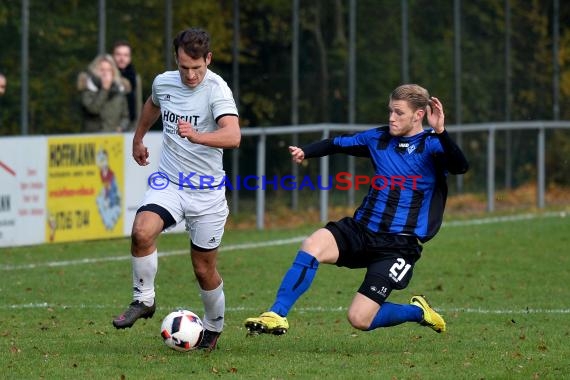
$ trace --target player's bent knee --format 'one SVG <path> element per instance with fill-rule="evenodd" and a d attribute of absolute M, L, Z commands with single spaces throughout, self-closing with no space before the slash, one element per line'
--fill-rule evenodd
<path fill-rule="evenodd" d="M 327 229 L 321 228 L 316 231 L 306 238 L 304 240 L 302 244 L 302 248 L 311 251 L 317 251 L 326 249 L 332 244 L 336 244 L 334 238 L 331 233 Z"/>
<path fill-rule="evenodd" d="M 301 245 L 301 249 L 314 257 L 321 263 L 334 263 L 338 258 L 338 248 L 336 247 L 336 243 L 334 239 L 327 230 L 321 229 L 304 239 Z"/>
<path fill-rule="evenodd" d="M 140 224 L 134 224 L 132 230 L 131 237 L 131 241 L 134 247 L 141 248 L 148 247 L 153 245 L 155 240 L 155 235 L 147 228 Z"/>
<path fill-rule="evenodd" d="M 313 252 L 317 251 L 321 249 L 319 245 L 318 240 L 313 238 L 314 237 L 308 236 L 310 237 L 305 238 L 302 243 L 301 245 L 301 249 L 307 252 Z"/>
<path fill-rule="evenodd" d="M 203 265 L 195 265 L 194 268 L 194 273 L 196 278 L 199 279 L 206 279 L 210 277 L 215 272 L 215 268 L 211 268 L 207 266 Z"/>
<path fill-rule="evenodd" d="M 372 322 L 372 318 L 369 317 L 360 312 L 356 311 L 349 310 L 347 317 L 348 321 L 351 325 L 353 327 L 359 330 L 366 331 L 370 326 Z"/>
<path fill-rule="evenodd" d="M 212 257 L 202 255 L 198 256 L 195 255 L 192 261 L 193 265 L 193 269 L 195 277 L 200 281 L 198 282 L 207 281 L 215 276 L 217 271 L 216 266 L 216 260 Z"/>

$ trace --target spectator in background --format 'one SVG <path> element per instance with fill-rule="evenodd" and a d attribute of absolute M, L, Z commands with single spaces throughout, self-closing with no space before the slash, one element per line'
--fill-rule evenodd
<path fill-rule="evenodd" d="M 122 78 L 112 56 L 108 54 L 100 54 L 89 65 L 87 71 L 79 74 L 78 81 L 78 89 L 81 93 L 81 102 L 83 114 L 83 132 L 119 132 L 126 131 L 129 126 L 129 118 L 127 100 L 126 96 L 130 91 L 130 84 L 126 79 Z"/>
<path fill-rule="evenodd" d="M 128 129 L 133 130 L 135 129 L 138 118 L 139 111 L 137 95 L 138 86 L 137 85 L 137 74 L 133 64 L 132 63 L 132 49 L 129 43 L 123 40 L 119 40 L 114 44 L 112 52 L 113 57 L 122 77 L 128 80 L 130 84 L 131 90 L 127 95 L 128 108 L 130 124 Z"/>
<path fill-rule="evenodd" d="M 4 74 L 0 72 L 0 97 L 3 97 L 6 91 L 7 84 L 7 80 Z M 3 113 L 1 112 L 0 113 L 0 128 L 2 125 Z M 0 103 L 0 112 L 1 110 L 2 111 L 3 105 L 1 101 Z"/>
<path fill-rule="evenodd" d="M 5 94 L 7 85 L 7 80 L 4 74 L 0 73 L 0 96 L 2 96 Z"/>

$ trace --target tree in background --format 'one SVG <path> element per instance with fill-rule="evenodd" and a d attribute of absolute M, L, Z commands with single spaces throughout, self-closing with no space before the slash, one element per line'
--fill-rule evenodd
<path fill-rule="evenodd" d="M 80 129 L 80 115 L 75 82 L 77 75 L 98 51 L 98 3 L 90 0 L 75 0 L 71 2 L 50 2 L 30 0 L 29 130 L 31 134 L 77 133 Z M 291 124 L 292 0 L 240 0 L 240 110 L 242 126 L 286 125 Z M 348 30 L 349 0 L 302 0 L 300 4 L 300 80 L 299 123 L 347 122 Z M 462 124 L 505 120 L 505 2 L 493 0 L 461 1 L 462 106 Z M 357 65 L 356 122 L 361 123 L 383 123 L 387 116 L 385 94 L 402 82 L 401 2 L 392 0 L 358 0 L 357 5 Z M 553 118 L 552 11 L 552 1 L 509 0 L 511 12 L 511 39 L 512 89 L 511 120 L 549 120 Z M 447 123 L 455 124 L 453 5 L 449 0 L 409 1 L 409 78 L 427 87 L 447 104 Z M 160 0 L 122 0 L 107 3 L 106 41 L 108 49 L 114 40 L 125 39 L 133 45 L 133 61 L 142 78 L 143 99 L 150 94 L 151 78 L 165 69 L 165 54 L 172 54 L 170 43 L 165 43 L 165 3 Z M 172 34 L 190 25 L 203 27 L 210 31 L 216 54 L 213 66 L 232 84 L 233 0 L 193 2 L 173 2 Z M 2 102 L 0 135 L 16 135 L 20 133 L 20 81 L 21 3 L 9 0 L 0 0 L 0 68 L 8 77 L 11 89 Z M 570 120 L 570 2 L 560 1 L 560 46 L 558 60 L 560 67 L 560 118 Z M 513 165 L 523 171 L 516 178 L 529 178 L 527 163 L 535 160 L 535 147 L 528 145 L 527 135 L 517 132 L 512 135 L 515 154 Z M 567 172 L 565 157 L 570 156 L 568 131 L 555 132 L 558 149 L 548 152 L 549 173 Z M 465 142 L 467 155 L 481 158 L 480 163 L 484 165 L 485 134 L 470 134 Z M 501 164 L 502 136 L 498 136 L 498 159 Z M 254 149 L 253 143 L 243 142 L 241 150 Z M 550 177 L 569 184 L 565 175 Z M 288 141 L 276 141 L 272 147 L 276 149 Z M 289 170 L 286 162 L 276 172 Z"/>

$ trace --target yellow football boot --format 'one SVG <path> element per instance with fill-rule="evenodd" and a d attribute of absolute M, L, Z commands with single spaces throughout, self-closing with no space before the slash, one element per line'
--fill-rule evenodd
<path fill-rule="evenodd" d="M 258 317 L 250 318 L 246 319 L 245 324 L 249 334 L 257 334 L 264 333 L 277 335 L 281 335 L 286 333 L 289 327 L 287 319 L 273 312 L 264 312 Z"/>
<path fill-rule="evenodd" d="M 423 320 L 419 323 L 424 326 L 427 326 L 439 333 L 446 331 L 446 323 L 440 314 L 433 310 L 423 295 L 418 295 L 411 298 L 410 304 L 415 305 L 419 307 L 423 310 Z"/>

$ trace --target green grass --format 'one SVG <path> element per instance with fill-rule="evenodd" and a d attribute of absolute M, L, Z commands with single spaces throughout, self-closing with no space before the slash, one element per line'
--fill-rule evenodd
<path fill-rule="evenodd" d="M 413 280 L 407 289 L 391 294 L 391 302 L 407 303 L 412 294 L 426 294 L 433 305 L 443 313 L 448 323 L 448 332 L 442 335 L 413 323 L 369 332 L 355 331 L 346 321 L 346 310 L 365 272 L 322 265 L 309 291 L 299 301 L 289 315 L 290 331 L 285 335 L 247 337 L 242 323 L 245 318 L 256 315 L 269 307 L 282 277 L 296 253 L 299 243 L 259 248 L 235 249 L 235 245 L 306 236 L 315 226 L 279 231 L 227 231 L 218 267 L 224 277 L 227 305 L 226 326 L 217 350 L 209 355 L 202 352 L 179 353 L 166 348 L 159 335 L 161 319 L 173 308 L 183 306 L 202 314 L 202 307 L 186 250 L 189 244 L 185 235 L 163 235 L 159 244 L 161 252 L 176 252 L 160 258 L 157 282 L 157 313 L 153 319 L 140 321 L 131 329 L 118 331 L 111 326 L 111 319 L 131 301 L 129 239 L 0 249 L 0 368 L 5 379 L 138 379 L 206 378 L 219 377 L 274 379 L 341 378 L 360 379 L 560 379 L 570 376 L 569 347 L 567 342 L 570 337 L 570 274 L 570 217 L 536 215 L 533 219 L 484 223 L 447 224 L 433 241 L 426 244 L 422 258 L 416 266 Z"/>

